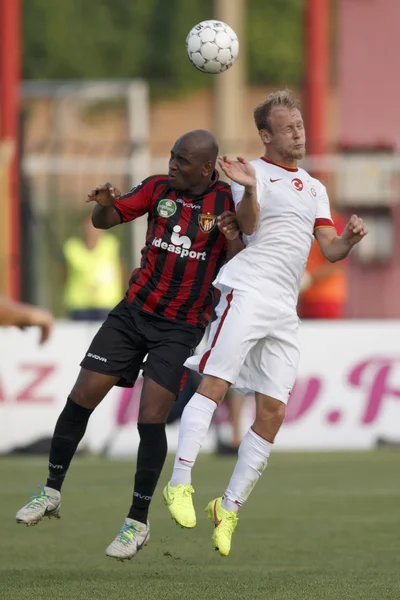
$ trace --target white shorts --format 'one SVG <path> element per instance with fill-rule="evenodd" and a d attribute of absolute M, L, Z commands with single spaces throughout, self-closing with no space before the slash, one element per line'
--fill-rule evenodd
<path fill-rule="evenodd" d="M 212 323 L 207 344 L 202 353 L 187 360 L 185 366 L 191 369 L 226 380 L 232 384 L 233 388 L 244 393 L 259 392 L 286 403 L 295 382 L 299 359 L 298 334 L 299 320 L 296 314 L 289 314 L 278 307 L 270 305 L 261 295 L 256 298 L 254 292 L 228 289 L 221 285 L 222 291 L 220 301 L 216 309 L 217 319 Z"/>

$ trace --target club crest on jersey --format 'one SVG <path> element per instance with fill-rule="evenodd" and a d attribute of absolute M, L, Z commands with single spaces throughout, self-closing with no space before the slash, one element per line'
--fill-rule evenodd
<path fill-rule="evenodd" d="M 177 207 L 175 201 L 168 199 L 161 199 L 158 204 L 157 209 L 158 214 L 162 217 L 168 218 L 175 214 Z"/>
<path fill-rule="evenodd" d="M 216 224 L 216 216 L 208 214 L 202 214 L 198 216 L 198 221 L 200 229 L 205 233 L 207 233 L 211 232 L 214 228 Z"/>
<path fill-rule="evenodd" d="M 304 186 L 302 181 L 298 178 L 294 178 L 291 182 L 294 188 L 298 191 L 302 191 Z"/>

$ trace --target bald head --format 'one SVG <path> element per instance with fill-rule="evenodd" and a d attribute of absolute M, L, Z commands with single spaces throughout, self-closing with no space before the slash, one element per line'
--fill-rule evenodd
<path fill-rule="evenodd" d="M 199 189 L 203 191 L 210 185 L 218 155 L 218 144 L 216 139 L 208 130 L 194 130 L 183 135 L 176 141 L 171 151 L 171 157 L 169 165 L 169 177 L 172 187 L 179 190 L 187 190 L 197 194 Z"/>
<path fill-rule="evenodd" d="M 205 162 L 210 161 L 215 165 L 218 155 L 218 150 L 219 150 L 217 141 L 214 135 L 208 131 L 199 129 L 200 130 L 194 130 L 183 135 L 177 141 L 181 146 L 186 148 L 191 154 L 196 154 L 204 159 Z"/>

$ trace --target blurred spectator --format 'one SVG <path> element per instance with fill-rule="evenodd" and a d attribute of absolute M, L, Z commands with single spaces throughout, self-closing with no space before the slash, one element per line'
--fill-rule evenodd
<path fill-rule="evenodd" d="M 345 264 L 343 262 L 337 263 L 331 263 L 324 258 L 319 248 L 319 244 L 314 241 L 309 257 L 301 285 L 298 308 L 298 314 L 301 319 L 340 319 L 345 317 L 345 312 L 348 296 L 347 277 Z M 332 211 L 332 219 L 340 236 L 345 226 L 345 223 L 336 211 Z"/>
<path fill-rule="evenodd" d="M 91 218 L 87 217 L 84 222 L 84 238 L 72 237 L 66 241 L 63 250 L 66 266 L 65 304 L 70 318 L 74 320 L 103 320 L 107 317 L 108 313 L 123 297 L 122 280 L 123 282 L 122 264 L 120 256 L 120 244 L 118 238 L 114 235 L 96 228 L 92 225 Z"/>
<path fill-rule="evenodd" d="M 221 455 L 228 455 L 237 454 L 242 439 L 241 428 L 241 416 L 244 405 L 245 404 L 246 396 L 242 395 L 231 389 L 229 389 L 225 398 L 231 429 L 231 441 L 228 443 L 222 440 L 219 434 L 219 427 L 217 424 L 217 453 Z"/>
<path fill-rule="evenodd" d="M 53 316 L 48 311 L 41 309 L 29 304 L 26 304 L 0 297 L 0 325 L 6 325 L 4 326 L 14 325 L 19 327 L 22 329 L 29 326 L 38 326 L 41 330 L 41 335 L 40 344 L 44 343 L 50 336 L 53 326 Z"/>

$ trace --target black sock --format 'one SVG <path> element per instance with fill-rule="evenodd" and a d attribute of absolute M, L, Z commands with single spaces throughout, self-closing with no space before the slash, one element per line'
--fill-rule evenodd
<path fill-rule="evenodd" d="M 69 396 L 67 402 L 57 421 L 51 444 L 49 460 L 49 473 L 46 485 L 47 486 L 60 491 L 69 466 L 77 447 L 85 432 L 89 418 L 94 409 L 89 409 L 76 404 Z"/>
<path fill-rule="evenodd" d="M 138 429 L 140 437 L 140 442 L 138 451 L 134 490 L 133 498 L 133 502 L 128 514 L 128 517 L 143 523 L 147 523 L 148 512 L 151 500 L 164 464 L 167 453 L 167 441 L 165 428 L 165 424 L 161 423 L 157 424 L 148 424 L 138 423 Z"/>

